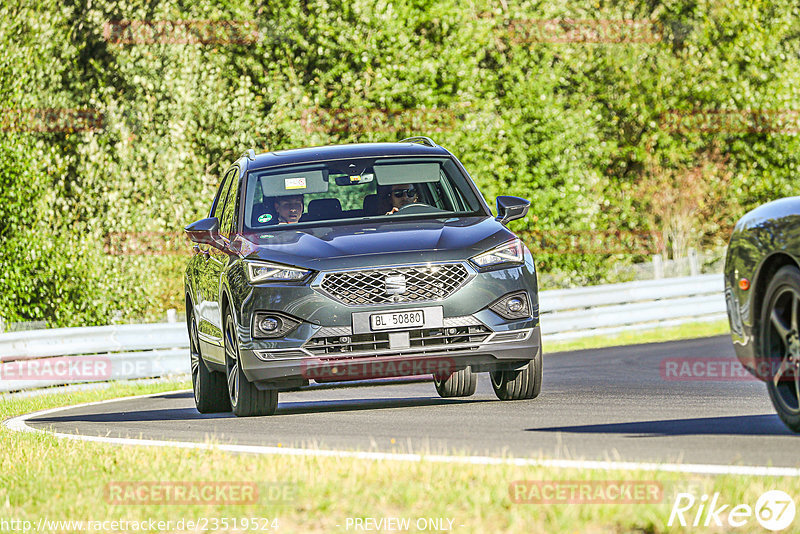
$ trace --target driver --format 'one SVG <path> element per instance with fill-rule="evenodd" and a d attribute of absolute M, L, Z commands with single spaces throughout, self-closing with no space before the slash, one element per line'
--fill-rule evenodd
<path fill-rule="evenodd" d="M 396 184 L 391 186 L 391 190 L 389 194 L 390 201 L 392 205 L 392 209 L 385 214 L 389 215 L 395 213 L 405 206 L 418 203 L 418 192 L 414 185 L 408 184 Z"/>
<path fill-rule="evenodd" d="M 277 213 L 278 223 L 298 223 L 304 211 L 304 198 L 302 194 L 297 195 L 285 196 L 277 197 L 274 202 L 275 212 Z"/>

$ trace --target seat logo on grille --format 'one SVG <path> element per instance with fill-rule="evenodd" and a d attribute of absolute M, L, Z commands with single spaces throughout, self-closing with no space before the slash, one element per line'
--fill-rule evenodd
<path fill-rule="evenodd" d="M 406 277 L 401 274 L 399 275 L 387 275 L 384 280 L 385 284 L 385 293 L 388 295 L 399 295 L 405 293 L 407 288 L 406 285 Z"/>

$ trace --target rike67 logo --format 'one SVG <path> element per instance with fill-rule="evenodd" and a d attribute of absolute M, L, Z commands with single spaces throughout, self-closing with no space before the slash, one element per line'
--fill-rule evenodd
<path fill-rule="evenodd" d="M 734 504 L 721 502 L 719 493 L 715 493 L 710 497 L 704 493 L 699 499 L 690 493 L 677 493 L 668 522 L 668 527 L 677 524 L 681 526 L 704 527 L 715 526 L 732 528 L 741 527 L 750 524 L 753 518 L 764 528 L 773 531 L 782 531 L 793 523 L 796 513 L 796 507 L 793 498 L 783 491 L 779 490 L 770 490 L 760 496 L 753 507 L 748 504 Z"/>

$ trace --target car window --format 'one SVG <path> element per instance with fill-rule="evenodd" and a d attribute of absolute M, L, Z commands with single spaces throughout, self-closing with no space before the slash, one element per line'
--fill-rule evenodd
<path fill-rule="evenodd" d="M 220 232 L 222 235 L 229 236 L 233 230 L 234 219 L 234 215 L 236 211 L 236 201 L 238 194 L 238 178 L 237 180 L 238 169 L 235 168 L 228 172 L 229 183 L 227 189 L 222 216 L 220 223 Z"/>
<path fill-rule="evenodd" d="M 315 225 L 320 223 L 352 221 L 365 218 L 392 221 L 410 217 L 448 217 L 456 215 L 472 215 L 482 213 L 480 203 L 467 178 L 450 158 L 401 158 L 395 157 L 330 161 L 271 169 L 252 170 L 248 173 L 243 207 L 245 229 L 257 230 L 267 226 L 279 226 L 284 223 Z"/>
<path fill-rule="evenodd" d="M 211 212 L 210 216 L 215 217 L 219 220 L 220 227 L 220 232 L 225 235 L 229 235 L 229 232 L 223 232 L 224 224 L 223 220 L 225 215 L 225 209 L 227 205 L 227 200 L 228 194 L 231 189 L 232 184 L 236 182 L 236 169 L 230 169 L 225 175 L 221 184 Z"/>
<path fill-rule="evenodd" d="M 223 177 L 214 200 L 209 217 L 214 217 L 221 218 L 222 210 L 224 206 L 225 195 L 230 184 L 230 174 L 226 173 Z"/>

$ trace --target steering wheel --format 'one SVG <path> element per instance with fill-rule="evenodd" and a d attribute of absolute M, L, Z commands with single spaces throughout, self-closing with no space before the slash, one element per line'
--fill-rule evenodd
<path fill-rule="evenodd" d="M 412 208 L 432 208 L 432 206 L 428 204 L 419 202 L 416 203 L 408 204 L 407 204 L 398 209 L 395 213 L 399 213 L 405 210 Z"/>

